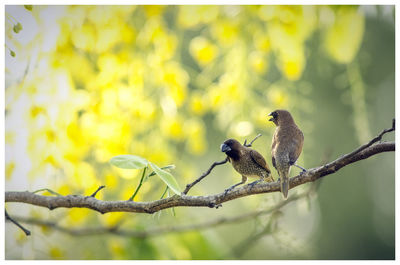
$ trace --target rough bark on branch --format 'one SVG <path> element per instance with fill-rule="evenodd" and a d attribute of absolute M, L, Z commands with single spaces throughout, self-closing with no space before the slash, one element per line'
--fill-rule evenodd
<path fill-rule="evenodd" d="M 50 210 L 61 207 L 68 208 L 87 208 L 92 209 L 101 213 L 114 212 L 154 213 L 161 210 L 173 207 L 216 207 L 222 203 L 242 197 L 261 193 L 280 192 L 280 186 L 277 181 L 272 183 L 263 183 L 253 186 L 246 185 L 240 188 L 231 191 L 227 193 L 223 192 L 218 194 L 206 196 L 201 196 L 175 195 L 171 197 L 159 200 L 147 202 L 121 201 L 105 201 L 99 200 L 91 196 L 74 195 L 60 196 L 48 196 L 38 195 L 27 191 L 21 192 L 9 191 L 5 193 L 5 202 L 14 202 L 25 203 L 49 208 Z M 360 147 L 348 154 L 344 155 L 333 161 L 325 165 L 318 167 L 309 169 L 305 172 L 290 179 L 290 189 L 305 183 L 312 182 L 322 177 L 333 173 L 339 170 L 343 167 L 357 161 L 365 159 L 376 154 L 395 150 L 395 142 L 387 142 L 375 143 L 380 140 L 384 133 L 394 130 L 394 123 L 392 128 L 384 131 L 368 143 Z"/>
<path fill-rule="evenodd" d="M 20 222 L 27 224 L 41 226 L 45 226 L 61 232 L 75 236 L 87 236 L 105 234 L 111 234 L 124 237 L 128 237 L 143 238 L 163 235 L 169 233 L 182 233 L 190 231 L 212 228 L 220 225 L 234 223 L 242 222 L 261 216 L 271 214 L 279 210 L 288 204 L 309 196 L 315 192 L 316 187 L 311 187 L 308 191 L 301 194 L 297 194 L 290 196 L 287 200 L 283 200 L 270 208 L 261 210 L 257 210 L 231 217 L 223 217 L 212 220 L 208 220 L 200 223 L 188 224 L 183 224 L 172 226 L 153 227 L 146 230 L 133 230 L 120 228 L 119 225 L 106 227 L 73 228 L 59 225 L 57 221 L 42 220 L 30 217 L 14 216 L 14 219 Z"/>

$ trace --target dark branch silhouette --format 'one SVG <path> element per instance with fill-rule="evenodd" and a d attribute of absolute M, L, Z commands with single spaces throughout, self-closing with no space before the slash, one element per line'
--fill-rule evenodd
<path fill-rule="evenodd" d="M 31 232 L 27 229 L 25 228 L 20 224 L 15 219 L 11 218 L 7 212 L 7 210 L 5 210 L 5 215 L 6 221 L 11 221 L 13 223 L 23 231 L 27 236 L 31 235 Z"/>
<path fill-rule="evenodd" d="M 185 196 L 191 188 L 198 183 L 204 178 L 208 175 L 210 174 L 214 167 L 220 165 L 224 164 L 228 162 L 228 157 L 227 157 L 223 160 L 218 162 L 214 162 L 209 169 L 205 172 L 197 179 L 193 182 L 189 184 L 187 184 L 185 190 L 184 189 L 183 193 Z"/>
<path fill-rule="evenodd" d="M 89 196 L 94 197 L 95 197 L 100 190 L 106 187 L 103 185 L 101 186 L 91 195 Z"/>

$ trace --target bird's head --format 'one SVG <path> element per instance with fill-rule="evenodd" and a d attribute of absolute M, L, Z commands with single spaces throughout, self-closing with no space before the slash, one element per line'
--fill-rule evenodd
<path fill-rule="evenodd" d="M 276 110 L 267 115 L 272 117 L 268 120 L 274 122 L 276 126 L 281 126 L 279 125 L 294 123 L 294 121 L 290 113 L 286 110 Z"/>
<path fill-rule="evenodd" d="M 234 159 L 237 159 L 240 155 L 240 151 L 243 146 L 236 140 L 234 139 L 228 139 L 222 143 L 220 147 L 221 151 L 225 153 L 230 157 Z"/>

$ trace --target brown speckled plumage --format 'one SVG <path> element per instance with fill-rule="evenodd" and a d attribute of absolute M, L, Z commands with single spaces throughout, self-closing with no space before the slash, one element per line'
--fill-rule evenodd
<path fill-rule="evenodd" d="M 242 184 L 246 182 L 247 178 L 260 178 L 261 181 L 264 180 L 268 182 L 272 182 L 274 181 L 272 177 L 271 172 L 265 160 L 261 154 L 254 150 L 248 147 L 244 146 L 234 139 L 227 139 L 221 146 L 221 150 L 227 154 L 229 161 L 237 172 L 242 175 L 242 182 L 239 183 L 231 187 L 229 190 L 238 185 Z"/>
<path fill-rule="evenodd" d="M 276 110 L 268 115 L 273 117 L 269 120 L 274 122 L 277 127 L 273 135 L 271 151 L 273 165 L 277 170 L 280 177 L 281 188 L 284 198 L 287 198 L 289 187 L 289 183 L 288 178 L 291 166 L 295 164 L 302 150 L 304 139 L 302 131 L 298 128 L 289 112 L 285 110 Z"/>

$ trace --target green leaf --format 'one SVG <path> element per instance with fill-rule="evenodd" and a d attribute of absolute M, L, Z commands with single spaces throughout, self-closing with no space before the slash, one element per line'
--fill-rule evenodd
<path fill-rule="evenodd" d="M 163 170 L 175 169 L 175 165 L 174 164 L 170 164 L 172 165 L 168 165 L 160 168 Z M 152 176 L 156 175 L 156 174 L 153 170 L 147 177 L 146 179 Z"/>
<path fill-rule="evenodd" d="M 24 6 L 27 10 L 32 11 L 32 7 L 34 6 L 31 5 L 24 5 Z"/>
<path fill-rule="evenodd" d="M 12 50 L 10 50 L 10 55 L 13 57 L 17 56 L 16 55 L 16 53 Z"/>
<path fill-rule="evenodd" d="M 181 190 L 176 180 L 171 173 L 168 172 L 159 168 L 158 166 L 150 162 L 149 163 L 151 167 L 154 171 L 168 186 L 173 192 L 179 195 L 181 194 Z"/>
<path fill-rule="evenodd" d="M 148 165 L 148 161 L 144 158 L 138 156 L 132 155 L 119 155 L 110 159 L 110 163 L 115 166 L 119 168 L 128 169 L 140 169 L 145 167 Z"/>
<path fill-rule="evenodd" d="M 22 29 L 22 24 L 18 22 L 18 23 L 13 26 L 13 30 L 15 33 L 19 33 Z"/>

